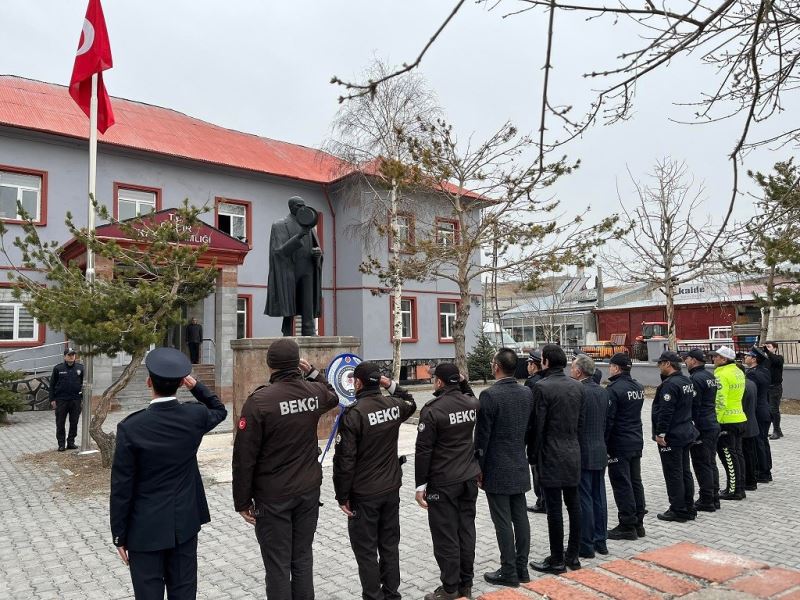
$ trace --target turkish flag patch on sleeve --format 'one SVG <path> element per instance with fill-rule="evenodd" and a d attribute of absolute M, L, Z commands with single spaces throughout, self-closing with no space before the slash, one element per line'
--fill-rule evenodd
<path fill-rule="evenodd" d="M 239 420 L 238 424 L 238 428 L 241 430 L 245 430 L 247 425 L 247 422 L 245 417 L 241 417 Z"/>

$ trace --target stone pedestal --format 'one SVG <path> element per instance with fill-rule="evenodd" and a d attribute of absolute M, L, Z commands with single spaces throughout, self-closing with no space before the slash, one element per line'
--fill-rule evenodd
<path fill-rule="evenodd" d="M 268 347 L 274 342 L 283 338 L 277 337 L 269 338 L 249 338 L 233 340 L 229 344 L 233 351 L 233 410 L 234 436 L 243 404 L 252 391 L 268 382 L 271 373 L 266 360 Z M 352 336 L 320 336 L 316 337 L 293 337 L 300 347 L 300 356 L 321 370 L 325 370 L 335 356 L 342 353 L 358 354 L 360 350 L 360 339 Z M 323 439 L 328 437 L 339 409 L 338 407 L 327 413 L 320 419 L 318 427 L 318 438 Z"/>

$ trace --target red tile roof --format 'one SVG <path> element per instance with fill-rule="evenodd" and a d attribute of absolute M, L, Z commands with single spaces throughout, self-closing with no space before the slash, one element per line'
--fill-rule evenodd
<path fill-rule="evenodd" d="M 189 159 L 312 182 L 327 183 L 343 177 L 345 164 L 331 155 L 315 149 L 223 128 L 172 110 L 118 98 L 111 98 L 117 123 L 98 138 L 101 143 Z M 68 87 L 0 74 L 0 124 L 88 140 L 88 120 L 69 95 Z"/>

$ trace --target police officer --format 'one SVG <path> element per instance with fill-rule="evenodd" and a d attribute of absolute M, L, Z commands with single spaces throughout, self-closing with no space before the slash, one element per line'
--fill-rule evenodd
<path fill-rule="evenodd" d="M 538 349 L 530 350 L 527 362 L 527 371 L 529 376 L 523 384 L 533 391 L 535 383 L 542 379 L 541 351 Z M 538 477 L 537 469 L 535 464 L 531 464 L 531 471 L 533 483 L 533 489 L 536 499 L 535 505 L 527 507 L 528 512 L 546 514 L 546 509 L 544 505 L 544 500 Z"/>
<path fill-rule="evenodd" d="M 689 370 L 689 375 L 695 390 L 694 402 L 692 408 L 692 419 L 699 432 L 699 439 L 690 448 L 691 459 L 699 489 L 699 498 L 694 508 L 699 511 L 714 512 L 719 502 L 719 478 L 716 463 L 716 451 L 720 428 L 716 416 L 716 397 L 718 386 L 717 380 L 705 367 L 705 356 L 702 350 L 695 348 L 682 355 Z"/>
<path fill-rule="evenodd" d="M 773 428 L 773 432 L 769 439 L 773 440 L 780 439 L 783 435 L 780 423 L 780 404 L 783 390 L 782 386 L 784 362 L 784 357 L 778 353 L 778 345 L 773 341 L 767 341 L 764 347 L 764 351 L 769 360 L 769 368 L 771 376 L 771 381 L 769 391 L 769 398 L 770 410 Z"/>
<path fill-rule="evenodd" d="M 474 452 L 473 433 L 479 404 L 470 387 L 453 363 L 441 363 L 434 370 L 434 398 L 421 409 L 416 444 L 415 466 L 416 500 L 421 507 L 427 509 L 435 557 L 440 570 L 441 586 L 425 596 L 425 600 L 452 600 L 463 597 L 471 597 L 476 536 L 475 526 L 476 502 L 478 492 L 477 479 L 480 469 Z"/>
<path fill-rule="evenodd" d="M 635 540 L 646 535 L 642 519 L 646 513 L 645 496 L 641 476 L 641 461 L 643 446 L 643 429 L 641 415 L 644 398 L 644 387 L 631 377 L 632 364 L 629 355 L 624 353 L 614 353 L 609 362 L 609 375 L 607 389 L 609 396 L 609 401 L 606 445 L 609 456 L 608 473 L 618 511 L 619 524 L 608 532 L 608 539 L 621 540 Z"/>
<path fill-rule="evenodd" d="M 756 417 L 759 425 L 759 434 L 756 438 L 757 462 L 757 483 L 768 483 L 772 481 L 771 471 L 772 467 L 772 458 L 769 440 L 769 430 L 771 423 L 771 417 L 769 405 L 769 393 L 771 381 L 771 375 L 767 363 L 767 355 L 759 348 L 755 346 L 745 355 L 744 361 L 747 368 L 746 377 L 756 382 L 757 390 Z"/>
<path fill-rule="evenodd" d="M 254 526 L 266 573 L 266 595 L 269 600 L 312 600 L 314 596 L 312 543 L 317 528 L 322 471 L 318 459 L 317 425 L 321 416 L 338 405 L 338 397 L 319 371 L 299 356 L 299 346 L 293 339 L 283 338 L 272 343 L 267 350 L 267 363 L 271 370 L 270 385 L 257 388 L 246 400 L 237 426 L 232 463 L 234 508 L 247 522 Z"/>
<path fill-rule="evenodd" d="M 49 396 L 52 408 L 55 409 L 56 425 L 56 435 L 59 452 L 69 449 L 78 449 L 74 442 L 77 435 L 77 426 L 81 412 L 82 389 L 84 373 L 84 366 L 76 360 L 76 351 L 71 347 L 64 350 L 64 361 L 53 368 L 50 380 Z M 65 423 L 69 415 L 69 432 L 65 436 Z"/>
<path fill-rule="evenodd" d="M 401 463 L 396 454 L 400 425 L 415 413 L 416 405 L 411 394 L 381 374 L 377 364 L 365 361 L 358 365 L 353 373 L 357 402 L 343 412 L 333 462 L 333 482 L 337 501 L 341 509 L 348 517 L 349 538 L 357 562 L 364 600 L 400 600 L 399 537 L 399 489 L 401 485 Z M 388 389 L 389 396 L 382 395 L 380 387 Z"/>
<path fill-rule="evenodd" d="M 652 435 L 658 446 L 670 505 L 668 510 L 656 515 L 660 520 L 682 522 L 695 518 L 696 512 L 694 508 L 694 487 L 690 464 L 690 447 L 698 437 L 698 433 L 692 423 L 692 409 L 695 393 L 693 384 L 681 371 L 681 358 L 676 352 L 664 351 L 658 359 L 662 380 L 656 391 L 652 409 Z"/>
<path fill-rule="evenodd" d="M 197 536 L 202 524 L 211 520 L 196 457 L 196 453 L 204 435 L 226 418 L 227 411 L 216 395 L 190 376 L 191 362 L 182 352 L 171 348 L 157 348 L 149 353 L 145 363 L 149 374 L 147 385 L 152 389 L 152 400 L 148 408 L 129 415 L 117 426 L 116 445 L 111 475 L 110 519 L 113 541 L 122 560 L 129 565 L 136 600 L 163 600 L 165 587 L 170 600 L 190 600 L 197 597 Z M 180 403 L 174 395 L 183 384 L 198 402 Z"/>
<path fill-rule="evenodd" d="M 726 474 L 726 488 L 720 491 L 719 498 L 723 500 L 740 500 L 745 498 L 745 468 L 742 441 L 747 418 L 743 409 L 743 398 L 745 391 L 745 376 L 735 363 L 736 355 L 734 350 L 726 346 L 722 346 L 710 354 L 715 367 L 714 375 L 718 383 L 716 398 L 716 416 L 721 428 L 717 449 L 719 457 Z"/>

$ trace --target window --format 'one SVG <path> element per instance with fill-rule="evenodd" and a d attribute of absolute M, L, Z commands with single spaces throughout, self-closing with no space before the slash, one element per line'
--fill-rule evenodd
<path fill-rule="evenodd" d="M 44 224 L 44 204 L 43 200 L 46 188 L 46 174 L 42 172 L 14 170 L 3 166 L 0 170 L 0 219 L 9 220 L 22 220 L 23 216 L 19 211 L 20 204 L 27 217 L 37 224 Z"/>
<path fill-rule="evenodd" d="M 115 207 L 115 217 L 121 221 L 141 216 L 161 209 L 161 193 L 160 189 L 129 185 L 120 184 L 114 183 L 116 200 Z"/>
<path fill-rule="evenodd" d="M 217 228 L 231 236 L 249 244 L 252 234 L 250 213 L 251 211 L 251 203 L 247 201 L 236 200 L 224 198 L 216 198 L 216 224 Z"/>
<path fill-rule="evenodd" d="M 14 297 L 10 288 L 0 289 L 0 342 L 11 342 L 24 341 L 39 342 L 39 326 L 37 320 L 31 316 L 27 309 Z"/>
<path fill-rule="evenodd" d="M 401 297 L 401 303 L 402 341 L 407 342 L 414 342 L 418 341 L 417 321 L 417 300 L 413 297 Z M 392 308 L 394 304 L 394 297 L 390 297 L 389 327 L 390 335 L 390 340 L 394 339 L 393 334 L 393 313 Z"/>
<path fill-rule="evenodd" d="M 250 320 L 252 296 L 250 295 L 237 296 L 237 309 L 236 313 L 237 335 L 237 339 L 247 338 L 252 337 L 252 332 Z"/>
<path fill-rule="evenodd" d="M 436 224 L 436 240 L 438 244 L 444 247 L 452 247 L 458 242 L 458 224 L 456 221 L 437 219 Z"/>
<path fill-rule="evenodd" d="M 440 300 L 438 302 L 439 326 L 439 342 L 453 342 L 453 329 L 458 305 L 458 301 L 450 300 Z"/>
<path fill-rule="evenodd" d="M 413 215 L 405 213 L 397 213 L 397 236 L 400 243 L 400 248 L 401 252 L 406 252 L 410 250 L 408 246 L 413 245 L 415 238 L 415 220 Z M 389 224 L 389 250 L 392 251 L 394 238 L 393 239 L 391 228 L 391 218 Z"/>

